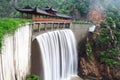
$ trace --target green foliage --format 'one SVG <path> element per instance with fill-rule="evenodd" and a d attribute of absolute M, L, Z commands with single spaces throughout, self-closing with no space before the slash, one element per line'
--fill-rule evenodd
<path fill-rule="evenodd" d="M 14 11 L 12 4 L 11 5 L 10 1 L 4 0 L 0 0 L 0 18 L 3 17 L 10 17 L 11 16 L 13 11 Z"/>
<path fill-rule="evenodd" d="M 84 17 L 85 15 L 86 17 L 89 10 L 89 4 L 90 4 L 92 0 L 28 0 L 30 1 L 22 0 L 18 0 L 16 3 L 16 0 L 8 0 L 10 1 L 6 0 L 1 0 L 0 3 L 0 17 L 12 17 L 10 16 L 15 17 L 17 16 L 18 18 L 19 15 L 14 8 L 13 5 L 17 5 L 18 7 L 22 7 L 28 5 L 28 4 L 34 7 L 37 5 L 41 7 L 50 6 L 51 6 L 56 9 L 59 10 L 58 12 L 66 14 L 72 14 L 76 13 L 73 11 L 77 10 L 78 10 L 78 11 L 81 15 L 82 16 Z"/>
<path fill-rule="evenodd" d="M 105 27 L 109 24 L 106 22 L 101 22 L 100 25 L 102 28 L 107 28 Z"/>
<path fill-rule="evenodd" d="M 30 76 L 25 79 L 27 80 L 39 80 L 39 76 L 35 75 L 30 75 Z"/>
<path fill-rule="evenodd" d="M 120 45 L 120 31 L 118 27 L 120 27 L 118 14 L 116 10 L 111 10 L 109 14 L 107 14 L 107 18 L 105 22 L 101 23 L 101 31 L 99 35 L 98 34 L 96 38 L 96 42 L 97 48 L 98 46 L 100 50 L 101 50 L 99 54 L 100 60 L 101 62 L 106 64 L 111 67 L 114 65 L 119 65 L 120 63 L 118 59 L 119 51 L 119 46 L 117 45 Z M 116 30 L 114 26 L 114 25 L 116 24 Z M 116 16 L 115 14 L 116 12 Z"/>
<path fill-rule="evenodd" d="M 90 43 L 87 43 L 86 48 L 87 46 L 87 52 L 89 55 L 92 54 L 92 48 Z"/>
<path fill-rule="evenodd" d="M 106 21 L 110 27 L 113 27 L 113 25 L 116 25 L 116 28 L 119 29 L 120 29 L 120 13 L 118 7 L 115 5 L 114 5 L 111 7 L 106 11 L 107 17 Z M 114 7 L 113 8 L 113 6 L 114 6 Z"/>
<path fill-rule="evenodd" d="M 91 54 L 93 53 L 91 43 L 89 41 L 86 45 L 86 51 L 88 58 L 89 61 L 91 58 Z"/>
<path fill-rule="evenodd" d="M 112 18 L 111 17 L 107 17 L 106 21 L 107 21 L 108 26 L 113 27 L 114 26 L 114 22 Z"/>
<path fill-rule="evenodd" d="M 106 64 L 111 67 L 114 65 L 119 65 L 119 62 L 113 59 L 106 58 L 102 58 L 101 61 L 102 62 Z"/>
<path fill-rule="evenodd" d="M 20 12 L 15 12 L 13 16 L 11 17 L 16 18 L 20 18 L 21 16 Z"/>
<path fill-rule="evenodd" d="M 105 28 L 102 28 L 100 34 L 96 36 L 96 40 L 97 44 L 98 47 L 102 47 L 102 46 L 111 42 L 112 40 L 112 38 L 111 38 L 109 29 Z"/>
<path fill-rule="evenodd" d="M 101 62 L 106 64 L 111 67 L 114 65 L 118 65 L 119 63 L 117 59 L 118 54 L 118 50 L 114 48 L 110 49 L 109 49 L 105 51 L 101 51 L 99 54 L 99 56 L 101 60 Z"/>
<path fill-rule="evenodd" d="M 19 25 L 22 24 L 26 23 L 27 22 L 31 22 L 27 20 L 15 19 L 0 19 L 0 50 L 2 46 L 2 43 L 4 35 L 8 34 L 9 35 L 14 33 L 17 28 L 18 30 Z"/>
<path fill-rule="evenodd" d="M 117 40 L 119 48 L 120 46 L 120 30 L 118 30 L 120 29 L 116 30 L 116 34 L 115 32 Z"/>
<path fill-rule="evenodd" d="M 76 9 L 78 9 L 82 17 L 83 16 L 87 16 L 87 14 L 89 10 L 89 6 L 93 0 L 76 0 L 74 1 L 75 3 L 74 4 L 76 5 Z"/>
<path fill-rule="evenodd" d="M 101 51 L 99 55 L 100 57 L 104 57 L 111 58 L 117 57 L 118 51 L 117 49 L 111 48 L 113 49 L 109 49 L 105 51 Z"/>

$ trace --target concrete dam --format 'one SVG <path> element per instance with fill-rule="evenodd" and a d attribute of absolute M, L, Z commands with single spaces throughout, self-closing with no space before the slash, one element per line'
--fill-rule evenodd
<path fill-rule="evenodd" d="M 30 75 L 31 74 L 35 74 L 40 76 L 40 80 L 64 80 L 70 80 L 70 77 L 73 76 L 77 76 L 77 48 L 76 50 L 77 44 L 81 39 L 85 37 L 88 31 L 89 27 L 93 26 L 92 25 L 76 24 L 72 24 L 65 26 L 59 26 L 59 28 L 54 28 L 54 27 L 51 29 L 44 28 L 40 30 L 39 28 L 39 24 L 36 25 L 38 25 L 37 28 L 33 29 L 34 26 L 35 28 L 36 23 L 32 23 L 34 24 L 26 24 L 18 29 L 13 35 L 5 35 L 4 38 L 3 45 L 0 56 L 0 80 L 25 80 L 26 76 Z M 47 24 L 50 26 L 53 24 Z"/>

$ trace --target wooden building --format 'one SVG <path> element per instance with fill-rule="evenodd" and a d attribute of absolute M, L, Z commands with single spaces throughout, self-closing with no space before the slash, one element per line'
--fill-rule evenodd
<path fill-rule="evenodd" d="M 47 7 L 41 8 L 37 6 L 35 7 L 34 8 L 29 5 L 28 5 L 23 8 L 19 8 L 15 7 L 15 9 L 21 13 L 22 17 L 22 18 L 27 19 L 33 19 L 35 21 L 56 21 L 56 20 L 60 22 L 70 22 L 71 21 L 71 17 L 67 15 L 63 14 L 60 14 L 56 11 L 58 10 L 56 10 L 51 7 Z"/>

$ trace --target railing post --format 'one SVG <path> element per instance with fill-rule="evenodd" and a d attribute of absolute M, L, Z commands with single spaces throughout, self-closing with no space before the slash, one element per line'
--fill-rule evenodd
<path fill-rule="evenodd" d="M 52 21 L 51 26 L 51 32 L 53 30 L 54 24 Z"/>
<path fill-rule="evenodd" d="M 44 32 L 48 31 L 52 30 L 51 31 L 59 29 L 71 28 L 72 23 L 70 22 L 35 22 L 31 24 L 30 23 L 31 29 L 31 31 L 32 35 L 36 35 L 39 31 L 39 34 Z"/>
<path fill-rule="evenodd" d="M 63 24 L 63 28 L 65 28 L 65 21 Z"/>
<path fill-rule="evenodd" d="M 52 21 L 51 26 L 51 32 L 54 28 L 54 23 Z"/>
<path fill-rule="evenodd" d="M 47 25 L 46 27 L 47 23 L 44 23 L 44 28 L 46 32 L 47 30 Z"/>
<path fill-rule="evenodd" d="M 32 36 L 34 32 L 34 23 L 32 23 Z"/>
<path fill-rule="evenodd" d="M 72 23 L 71 21 L 69 28 L 73 27 L 72 26 Z"/>
<path fill-rule="evenodd" d="M 38 23 L 38 32 L 40 32 L 41 23 Z"/>

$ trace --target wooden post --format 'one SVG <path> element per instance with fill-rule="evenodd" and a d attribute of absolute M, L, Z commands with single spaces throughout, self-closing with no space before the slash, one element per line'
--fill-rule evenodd
<path fill-rule="evenodd" d="M 40 30 L 40 23 L 38 23 L 38 33 Z"/>
<path fill-rule="evenodd" d="M 70 29 L 72 26 L 72 21 L 69 26 Z"/>
<path fill-rule="evenodd" d="M 67 23 L 63 23 L 63 28 L 65 28 L 65 24 Z"/>
<path fill-rule="evenodd" d="M 63 22 L 61 25 L 61 30 L 63 28 L 64 24 Z"/>
<path fill-rule="evenodd" d="M 53 25 L 53 29 L 56 29 L 56 23 L 53 23 L 54 27 Z"/>
<path fill-rule="evenodd" d="M 32 26 L 34 24 L 29 24 L 29 28 L 31 31 L 30 31 L 32 35 Z"/>
<path fill-rule="evenodd" d="M 66 28 L 69 28 L 69 23 L 65 24 L 67 25 Z"/>
<path fill-rule="evenodd" d="M 34 23 L 32 23 L 32 36 L 34 33 Z"/>
<path fill-rule="evenodd" d="M 67 28 L 67 23 L 65 23 L 65 28 Z"/>
<path fill-rule="evenodd" d="M 54 23 L 52 23 L 51 31 L 52 30 L 54 29 Z"/>
<path fill-rule="evenodd" d="M 70 23 L 67 23 L 67 28 L 70 28 Z"/>
<path fill-rule="evenodd" d="M 47 27 L 45 22 L 44 24 L 44 29 L 46 32 L 47 28 L 45 27 Z"/>
<path fill-rule="evenodd" d="M 65 23 L 61 23 L 61 28 L 59 29 L 62 29 L 64 24 Z"/>
<path fill-rule="evenodd" d="M 62 23 L 59 24 L 59 29 L 63 28 L 62 27 Z"/>
<path fill-rule="evenodd" d="M 57 25 L 57 29 L 59 29 L 59 27 L 60 23 L 56 23 L 59 25 Z"/>

